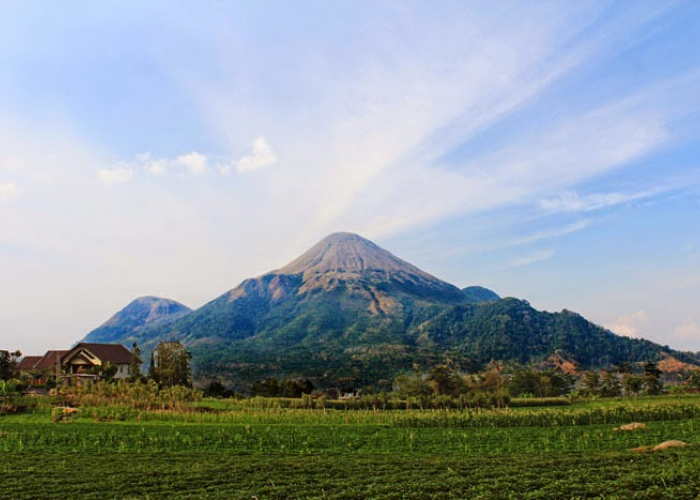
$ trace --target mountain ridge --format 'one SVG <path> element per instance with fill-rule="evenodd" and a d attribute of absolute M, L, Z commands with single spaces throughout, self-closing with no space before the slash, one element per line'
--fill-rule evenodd
<path fill-rule="evenodd" d="M 382 386 L 400 372 L 447 362 L 470 370 L 493 360 L 525 363 L 542 361 L 556 352 L 565 352 L 584 367 L 591 367 L 604 361 L 620 362 L 659 358 L 662 352 L 672 353 L 684 361 L 698 361 L 664 346 L 618 336 L 576 314 L 566 310 L 556 313 L 537 311 L 526 301 L 500 297 L 490 290 L 476 286 L 460 289 L 425 272 L 360 236 L 349 233 L 332 233 L 285 266 L 255 278 L 250 278 L 199 308 L 155 323 L 142 323 L 128 332 L 122 332 L 121 341 L 127 343 L 136 341 L 148 350 L 161 340 L 181 340 L 191 350 L 198 374 L 238 380 L 242 385 L 267 376 L 288 377 L 352 377 L 366 384 Z"/>

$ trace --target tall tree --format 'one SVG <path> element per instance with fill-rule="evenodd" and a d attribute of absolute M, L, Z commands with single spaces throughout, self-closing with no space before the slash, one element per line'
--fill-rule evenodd
<path fill-rule="evenodd" d="M 622 386 L 619 379 L 617 375 L 613 370 L 607 370 L 603 372 L 601 379 L 601 383 L 600 394 L 604 397 L 617 397 L 622 395 Z"/>
<path fill-rule="evenodd" d="M 158 383 L 171 387 L 177 385 L 191 385 L 190 366 L 191 355 L 183 345 L 179 342 L 161 342 L 154 351 L 152 356 L 153 362 L 152 371 L 153 377 Z"/>
<path fill-rule="evenodd" d="M 595 396 L 600 394 L 601 390 L 601 377 L 599 372 L 593 371 L 586 371 L 581 380 L 581 389 L 583 393 L 589 396 Z"/>
<path fill-rule="evenodd" d="M 6 380 L 13 379 L 18 377 L 18 372 L 17 368 L 18 364 L 18 358 L 22 356 L 22 354 L 19 350 L 12 352 L 5 350 L 0 350 L 0 380 Z"/>
<path fill-rule="evenodd" d="M 656 363 L 650 361 L 646 363 L 644 367 L 643 384 L 646 394 L 651 395 L 655 395 L 660 394 L 663 388 L 663 384 L 661 380 L 661 371 Z"/>
<path fill-rule="evenodd" d="M 138 380 L 141 376 L 141 370 L 142 360 L 140 356 L 141 354 L 141 350 L 139 346 L 134 341 L 131 352 L 130 369 L 130 380 L 134 381 Z"/>

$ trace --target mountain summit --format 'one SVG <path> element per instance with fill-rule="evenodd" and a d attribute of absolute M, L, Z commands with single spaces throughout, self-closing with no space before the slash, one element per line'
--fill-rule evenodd
<path fill-rule="evenodd" d="M 305 293 L 318 289 L 329 290 L 350 285 L 364 289 L 374 297 L 386 297 L 389 290 L 410 294 L 428 300 L 451 303 L 459 303 L 465 300 L 463 292 L 456 287 L 433 276 L 406 262 L 361 236 L 351 233 L 339 232 L 327 236 L 299 257 L 279 270 L 269 273 L 273 275 L 300 276 L 302 281 L 299 291 Z"/>
<path fill-rule="evenodd" d="M 113 342 L 122 342 L 125 336 L 129 337 L 147 327 L 163 324 L 178 318 L 192 311 L 190 308 L 174 300 L 150 296 L 146 296 L 135 299 L 100 326 L 88 334 L 83 341 L 90 343 Z"/>
<path fill-rule="evenodd" d="M 311 274 L 340 273 L 357 274 L 371 272 L 381 272 L 385 273 L 398 272 L 406 272 L 433 278 L 412 265 L 402 260 L 368 240 L 356 234 L 344 232 L 337 232 L 324 238 L 299 257 L 276 272 L 278 274 Z"/>
<path fill-rule="evenodd" d="M 309 377 L 322 381 L 350 378 L 358 385 L 371 385 L 386 390 L 397 373 L 448 363 L 466 370 L 477 369 L 494 359 L 521 363 L 540 362 L 559 352 L 583 367 L 658 359 L 663 351 L 692 364 L 698 360 L 645 340 L 624 338 L 602 328 L 567 310 L 556 313 L 537 311 L 526 301 L 510 298 L 503 299 L 488 289 L 472 285 L 462 290 L 427 273 L 360 236 L 349 233 L 335 233 L 324 238 L 292 262 L 260 277 L 249 279 L 193 312 L 175 303 L 154 298 L 139 298 L 87 337 L 85 341 L 137 342 L 147 350 L 162 340 L 179 340 L 187 344 L 200 377 L 217 377 L 244 389 L 251 382 L 273 376 L 282 378 Z"/>

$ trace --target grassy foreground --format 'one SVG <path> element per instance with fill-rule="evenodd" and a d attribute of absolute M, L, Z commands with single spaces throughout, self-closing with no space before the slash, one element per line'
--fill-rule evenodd
<path fill-rule="evenodd" d="M 557 408 L 507 410 L 472 413 L 449 411 L 350 411 L 278 409 L 220 410 L 215 413 L 189 412 L 126 412 L 116 409 L 84 409 L 70 421 L 52 422 L 50 409 L 38 409 L 34 414 L 0 416 L 0 498 L 35 498 L 317 498 L 697 498 L 700 493 L 700 407 L 696 398 L 677 402 L 662 399 Z M 638 453 L 629 450 L 641 446 L 652 446 L 671 439 L 682 440 L 692 445 L 655 452 Z M 632 432 L 616 432 L 614 428 L 632 418 L 646 423 L 648 428 Z"/>

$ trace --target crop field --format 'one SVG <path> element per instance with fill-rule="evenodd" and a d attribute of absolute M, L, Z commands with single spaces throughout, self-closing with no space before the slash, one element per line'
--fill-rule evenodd
<path fill-rule="evenodd" d="M 205 401 L 183 411 L 145 411 L 122 407 L 84 407 L 74 416 L 56 419 L 50 407 L 38 407 L 30 413 L 0 416 L 0 498 L 239 498 L 243 499 L 326 498 L 697 498 L 700 493 L 700 399 L 686 398 L 607 401 L 552 408 L 525 408 L 485 411 L 425 410 L 309 410 L 282 408 L 230 407 L 226 401 Z M 690 445 L 657 451 L 631 451 L 641 447 L 652 447 L 668 440 L 680 440 Z M 616 431 L 617 426 L 641 421 L 647 428 L 628 432 Z"/>

